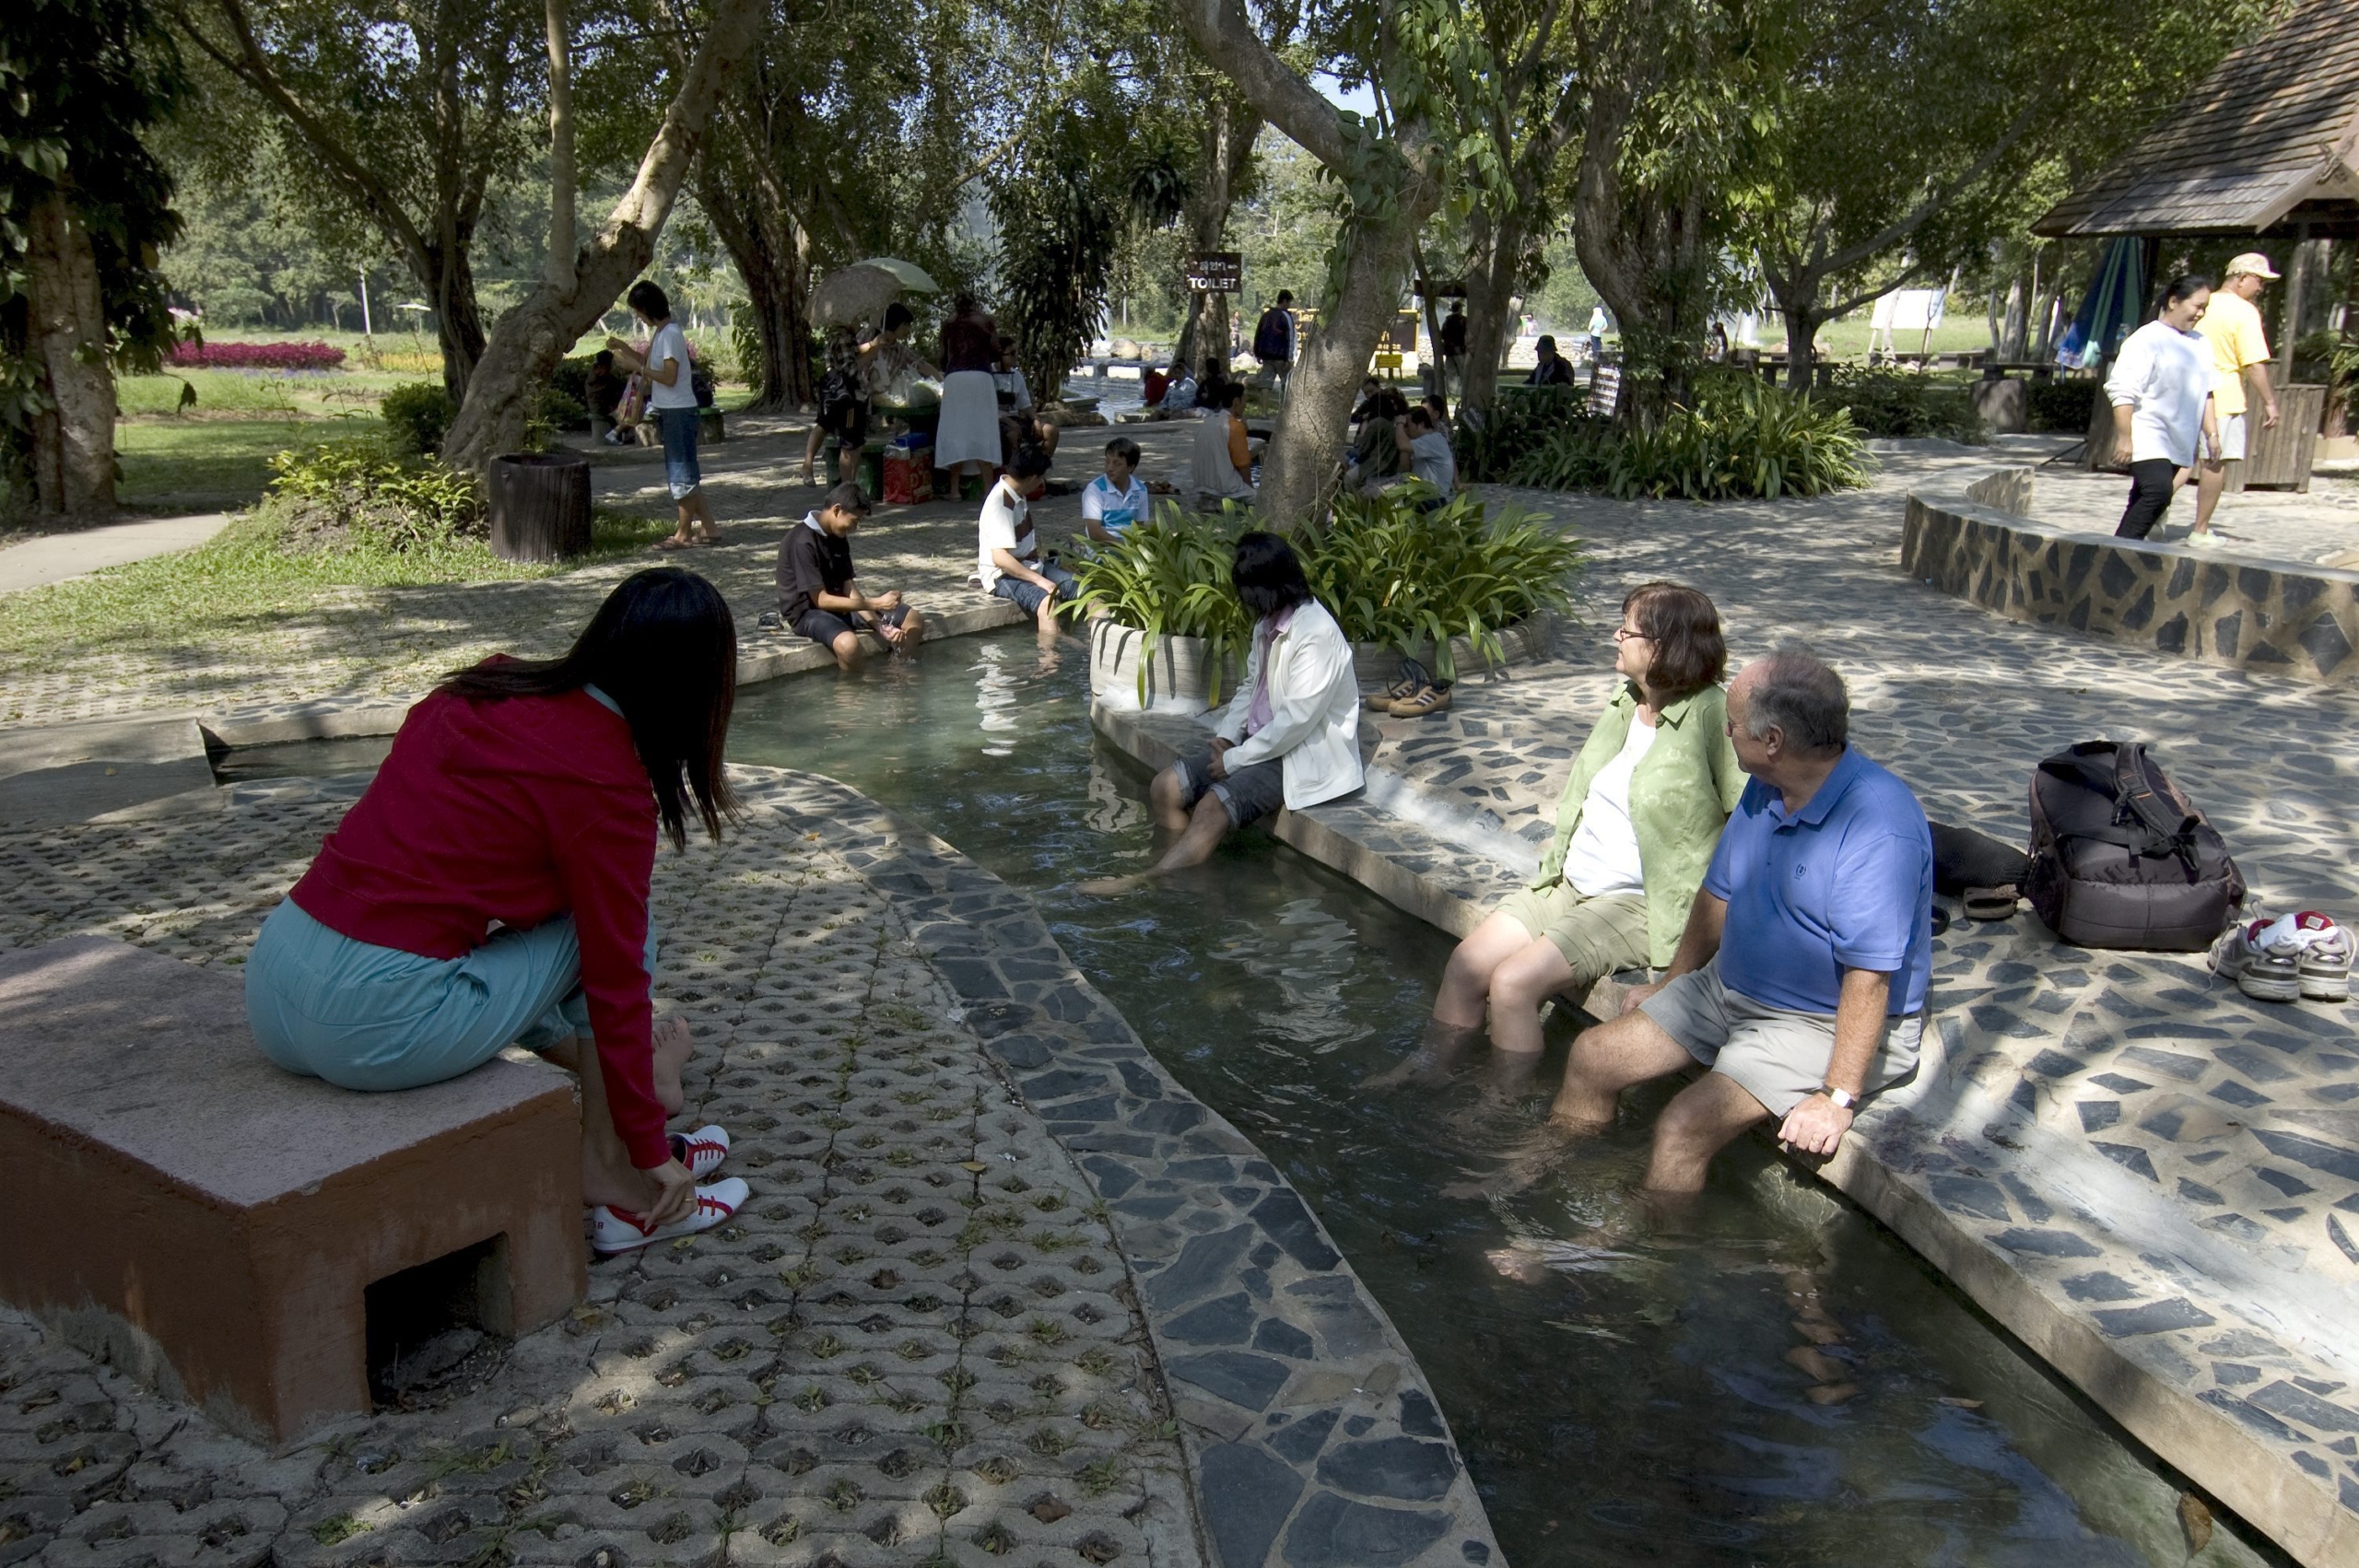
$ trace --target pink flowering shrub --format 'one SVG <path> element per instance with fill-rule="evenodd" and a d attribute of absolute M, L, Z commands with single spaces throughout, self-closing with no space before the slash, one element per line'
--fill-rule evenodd
<path fill-rule="evenodd" d="M 331 370 L 340 368 L 346 357 L 344 350 L 321 342 L 248 343 L 222 342 L 197 344 L 183 342 L 175 344 L 167 360 L 170 366 L 184 368 L 277 370 Z"/>

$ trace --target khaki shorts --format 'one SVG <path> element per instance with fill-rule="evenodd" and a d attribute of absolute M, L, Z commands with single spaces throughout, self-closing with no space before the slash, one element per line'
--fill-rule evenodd
<path fill-rule="evenodd" d="M 1722 986 L 1716 960 L 1703 969 L 1679 977 L 1642 1004 L 1640 1009 L 1705 1068 L 1725 1075 L 1750 1093 L 1774 1117 L 1782 1118 L 1824 1082 L 1835 1041 L 1835 1015 L 1771 1007 Z M 1920 1013 L 1888 1019 L 1884 1040 L 1870 1065 L 1865 1089 L 1871 1094 L 1915 1072 L 1924 1016 Z"/>
<path fill-rule="evenodd" d="M 2220 455 L 2223 461 L 2241 461 L 2246 458 L 2248 448 L 2248 415 L 2243 414 L 2219 415 Z"/>
<path fill-rule="evenodd" d="M 1581 894 L 1567 882 L 1559 882 L 1548 889 L 1519 891 L 1503 901 L 1498 910 L 1518 919 L 1535 939 L 1546 938 L 1557 948 L 1576 974 L 1576 985 L 1567 990 L 1578 996 L 1598 981 L 1620 970 L 1647 968 L 1649 942 L 1646 904 L 1642 894 L 1621 894 L 1592 897 Z"/>

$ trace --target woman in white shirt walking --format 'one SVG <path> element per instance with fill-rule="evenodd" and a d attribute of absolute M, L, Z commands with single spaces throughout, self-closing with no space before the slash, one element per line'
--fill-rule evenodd
<path fill-rule="evenodd" d="M 667 484 L 677 511 L 676 533 L 657 543 L 657 550 L 672 551 L 700 544 L 722 544 L 701 484 L 698 448 L 701 415 L 694 385 L 692 357 L 685 334 L 672 319 L 666 294 L 656 283 L 643 279 L 631 287 L 625 302 L 652 332 L 649 347 L 643 358 L 623 339 L 610 337 L 606 344 L 624 370 L 640 373 L 648 382 L 650 415 L 659 427 L 664 455 Z"/>
<path fill-rule="evenodd" d="M 2191 275 L 2176 279 L 2167 287 L 2158 316 L 2125 340 L 2105 388 L 2114 410 L 2115 462 L 2129 466 L 2133 486 L 2116 536 L 2143 540 L 2168 509 L 2175 492 L 2201 460 L 2209 467 L 2220 462 L 2219 431 L 2212 396 L 2215 377 L 2210 345 L 2193 330 L 2209 304 L 2210 279 Z"/>
<path fill-rule="evenodd" d="M 1630 591 L 1614 638 L 1618 686 L 1576 760 L 1558 806 L 1555 837 L 1531 887 L 1509 897 L 1458 946 L 1448 962 L 1424 1040 L 1409 1059 L 1368 1082 L 1371 1088 L 1441 1082 L 1487 1019 L 1503 1088 L 1517 1088 L 1532 1074 L 1543 1047 L 1540 1004 L 1559 994 L 1579 1002 L 1598 981 L 1619 970 L 1667 967 L 1676 950 L 1710 856 L 1745 781 L 1726 730 L 1726 649 L 1714 603 L 1694 588 L 1657 580 Z"/>

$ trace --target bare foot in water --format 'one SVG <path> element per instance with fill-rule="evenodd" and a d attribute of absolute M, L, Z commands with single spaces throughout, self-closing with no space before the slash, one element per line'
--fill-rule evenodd
<path fill-rule="evenodd" d="M 654 1091 L 667 1116 L 678 1114 L 686 1105 L 682 1073 L 695 1048 L 689 1026 L 685 1019 L 674 1017 L 659 1021 L 652 1031 Z"/>
<path fill-rule="evenodd" d="M 1093 879 L 1077 883 L 1076 892 L 1094 897 L 1117 897 L 1130 893 L 1144 885 L 1150 879 L 1144 874 L 1127 876 Z"/>
<path fill-rule="evenodd" d="M 1439 1195 L 1447 1199 L 1485 1199 L 1513 1196 L 1537 1184 L 1565 1162 L 1573 1153 L 1577 1140 L 1544 1123 L 1532 1134 L 1508 1151 L 1501 1166 L 1488 1176 L 1443 1187 Z"/>
<path fill-rule="evenodd" d="M 1435 1052 L 1418 1048 L 1391 1068 L 1365 1079 L 1360 1085 L 1361 1090 L 1375 1092 L 1386 1091 L 1404 1085 L 1431 1086 L 1446 1081 L 1450 1074 Z"/>

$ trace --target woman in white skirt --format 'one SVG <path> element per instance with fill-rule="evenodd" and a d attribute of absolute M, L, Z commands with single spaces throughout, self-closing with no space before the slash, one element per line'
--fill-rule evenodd
<path fill-rule="evenodd" d="M 934 441 L 933 461 L 936 467 L 953 471 L 963 478 L 968 472 L 982 475 L 997 468 L 1003 453 L 994 375 L 997 335 L 995 325 L 969 293 L 956 295 L 952 313 L 940 329 L 944 378 L 940 421 Z"/>

